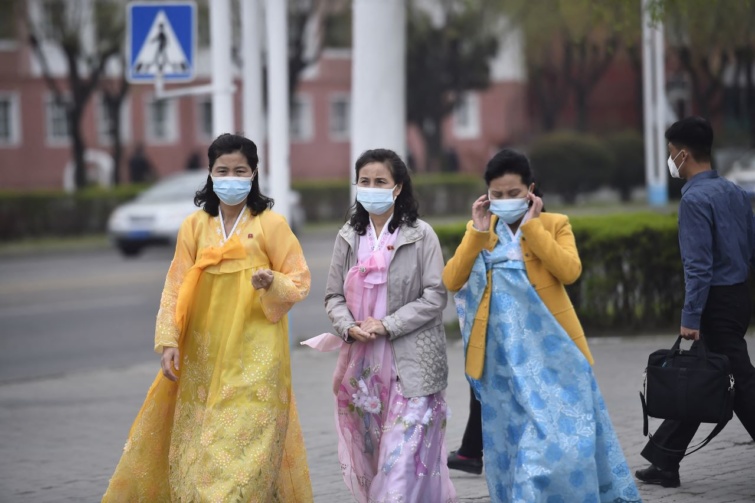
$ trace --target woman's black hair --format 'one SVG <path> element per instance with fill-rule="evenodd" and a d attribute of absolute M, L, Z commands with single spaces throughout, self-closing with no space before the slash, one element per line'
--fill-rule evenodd
<path fill-rule="evenodd" d="M 410 175 L 406 164 L 394 151 L 386 149 L 373 149 L 365 152 L 357 159 L 355 166 L 357 181 L 362 167 L 375 162 L 384 164 L 390 171 L 396 184 L 402 186 L 401 191 L 395 201 L 393 216 L 387 230 L 392 233 L 402 224 L 414 226 L 418 218 L 418 203 L 414 196 Z M 359 235 L 364 235 L 370 222 L 368 213 L 360 203 L 355 201 L 349 223 Z"/>
<path fill-rule="evenodd" d="M 528 158 L 524 155 L 516 151 L 509 149 L 503 149 L 494 155 L 487 164 L 484 175 L 485 182 L 489 186 L 492 181 L 507 174 L 514 174 L 519 175 L 524 185 L 528 187 L 534 183 L 535 185 L 533 192 L 538 198 L 543 196 L 536 181 L 534 173 L 531 168 Z"/>
<path fill-rule="evenodd" d="M 217 137 L 208 148 L 208 158 L 210 171 L 218 158 L 223 155 L 238 152 L 245 156 L 248 163 L 255 173 L 251 190 L 247 198 L 246 206 L 250 208 L 253 215 L 257 215 L 274 206 L 274 200 L 261 194 L 259 185 L 257 148 L 253 141 L 240 135 L 226 133 Z M 195 196 L 194 201 L 195 206 L 202 207 L 204 211 L 213 216 L 218 216 L 220 200 L 213 190 L 213 183 L 209 173 L 206 184 Z"/>

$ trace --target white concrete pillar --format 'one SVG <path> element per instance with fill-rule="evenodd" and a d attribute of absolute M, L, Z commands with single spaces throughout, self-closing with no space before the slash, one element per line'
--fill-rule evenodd
<path fill-rule="evenodd" d="M 233 70 L 231 58 L 231 17 L 230 0 L 213 0 L 209 2 L 210 14 L 211 64 L 213 90 L 212 95 L 212 121 L 213 135 L 217 136 L 224 133 L 235 133 L 234 119 L 232 74 Z"/>
<path fill-rule="evenodd" d="M 643 107 L 646 186 L 648 203 L 652 206 L 662 206 L 668 203 L 667 182 L 667 151 L 665 139 L 666 117 L 664 42 L 663 26 L 660 21 L 653 21 L 650 16 L 649 7 L 650 0 L 643 0 L 642 4 L 643 86 Z"/>
<path fill-rule="evenodd" d="M 275 210 L 290 220 L 291 211 L 289 205 L 290 173 L 289 113 L 288 56 L 287 0 L 266 0 L 267 65 L 269 159 L 268 168 L 270 184 L 270 195 L 275 201 Z"/>
<path fill-rule="evenodd" d="M 352 94 L 351 99 L 351 164 L 348 169 L 353 182 L 355 177 L 354 165 L 359 156 L 366 150 L 376 148 L 387 148 L 395 151 L 406 161 L 406 77 L 405 64 L 406 42 L 406 6 L 404 0 L 353 0 Z M 352 184 L 352 201 L 356 191 Z"/>
<path fill-rule="evenodd" d="M 263 107 L 262 68 L 262 10 L 260 0 L 241 0 L 242 51 L 243 65 L 242 73 L 243 79 L 243 129 L 245 136 L 251 139 L 257 145 L 260 167 L 266 167 L 264 154 L 265 150 L 265 124 Z"/>

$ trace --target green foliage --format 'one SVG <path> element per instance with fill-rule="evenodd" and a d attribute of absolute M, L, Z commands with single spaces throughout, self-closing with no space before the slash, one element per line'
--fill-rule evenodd
<path fill-rule="evenodd" d="M 676 216 L 651 213 L 635 213 L 602 216 L 580 217 L 571 220 L 583 267 L 581 279 L 566 288 L 582 323 L 588 331 L 617 333 L 646 332 L 678 328 L 680 310 L 684 299 L 683 271 L 678 246 Z M 450 258 L 461 240 L 465 230 L 463 225 L 451 225 L 436 228 L 446 258 Z"/>
<path fill-rule="evenodd" d="M 77 236 L 105 233 L 107 221 L 112 211 L 119 205 L 133 198 L 145 189 L 147 185 L 124 185 L 111 189 L 89 187 L 70 195 L 58 190 L 40 190 L 25 192 L 0 191 L 0 240 L 6 241 L 30 238 L 43 238 Z M 417 175 L 413 179 L 415 194 L 419 201 L 421 215 L 431 215 L 435 216 L 465 214 L 469 212 L 472 202 L 484 192 L 484 183 L 481 178 L 464 174 Z M 308 222 L 344 221 L 352 202 L 350 195 L 350 183 L 348 179 L 295 181 L 292 188 L 301 195 L 300 202 Z"/>
<path fill-rule="evenodd" d="M 144 189 L 144 186 L 131 185 L 109 190 L 94 188 L 88 188 L 74 194 L 67 194 L 61 191 L 44 190 L 28 192 L 0 192 L 0 239 L 4 241 L 28 238 L 47 238 L 101 234 L 105 232 L 107 220 L 111 212 L 119 205 L 131 199 Z"/>
<path fill-rule="evenodd" d="M 425 174 L 413 176 L 412 182 L 416 197 L 419 202 L 421 215 L 450 215 L 468 213 L 472 202 L 485 191 L 484 182 L 481 177 L 465 174 L 445 174 Z M 300 193 L 303 208 L 308 222 L 331 221 L 344 221 L 353 202 L 350 197 L 350 189 L 349 180 L 343 179 L 324 180 L 298 181 L 293 183 L 292 188 Z"/>
<path fill-rule="evenodd" d="M 529 156 L 537 178 L 543 190 L 560 194 L 567 203 L 573 203 L 578 194 L 594 190 L 609 182 L 613 170 L 614 158 L 610 151 L 597 139 L 592 136 L 566 131 L 541 136 L 531 145 Z"/>
<path fill-rule="evenodd" d="M 627 202 L 630 198 L 632 189 L 643 186 L 645 179 L 644 140 L 641 134 L 635 131 L 626 131 L 610 135 L 604 139 L 604 144 L 614 158 L 613 171 L 610 181 L 611 186 L 620 192 L 622 201 Z"/>

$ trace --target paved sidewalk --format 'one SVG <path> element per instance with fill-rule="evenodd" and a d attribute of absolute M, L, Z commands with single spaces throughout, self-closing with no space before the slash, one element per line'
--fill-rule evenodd
<path fill-rule="evenodd" d="M 61 376 L 57 378 L 0 385 L 0 502 L 23 502 L 46 503 L 99 501 L 119 457 L 129 426 L 159 365 L 156 360 L 129 368 L 105 370 Z M 682 465 L 682 486 L 679 490 L 640 485 L 644 501 L 668 503 L 734 503 L 755 501 L 755 479 L 751 478 L 755 455 L 752 443 L 739 422 L 734 420 L 712 444 L 689 458 Z M 302 419 L 316 501 L 324 503 L 352 502 L 341 479 L 337 461 L 330 384 L 335 356 L 297 348 L 293 355 L 294 383 Z M 670 338 L 632 338 L 591 340 L 599 382 L 632 470 L 645 464 L 638 454 L 643 444 L 640 406 L 637 392 L 648 353 L 673 342 Z M 468 388 L 464 378 L 461 346 L 456 343 L 449 348 L 451 379 L 447 397 L 453 412 L 447 436 L 448 449 L 458 447 L 467 418 Z M 453 472 L 453 479 L 462 502 L 490 502 L 484 478 Z"/>

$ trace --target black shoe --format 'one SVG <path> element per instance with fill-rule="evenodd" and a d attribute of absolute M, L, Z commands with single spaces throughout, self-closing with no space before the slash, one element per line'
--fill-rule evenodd
<path fill-rule="evenodd" d="M 459 456 L 457 451 L 452 451 L 448 456 L 447 464 L 449 469 L 459 470 L 464 472 L 479 475 L 482 473 L 483 463 L 481 458 L 463 458 Z"/>
<path fill-rule="evenodd" d="M 635 472 L 636 479 L 649 484 L 661 485 L 662 487 L 675 488 L 680 486 L 679 470 L 663 470 L 652 464 L 649 467 Z"/>

